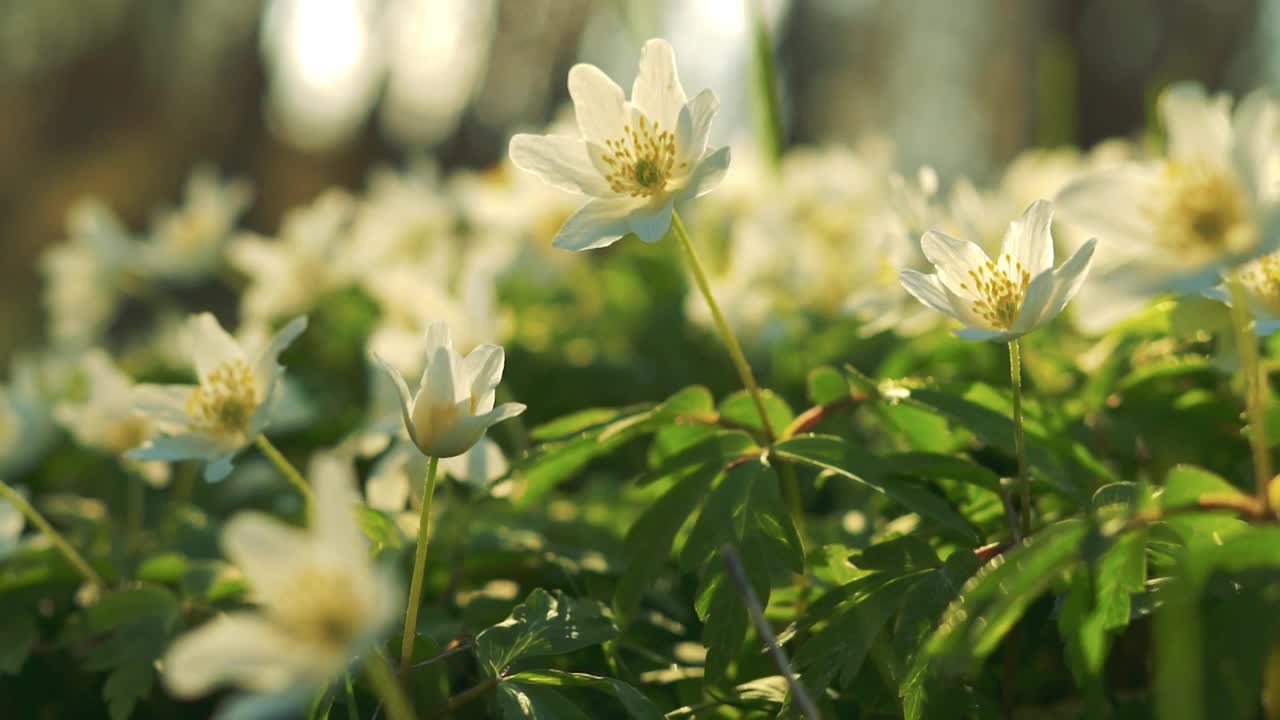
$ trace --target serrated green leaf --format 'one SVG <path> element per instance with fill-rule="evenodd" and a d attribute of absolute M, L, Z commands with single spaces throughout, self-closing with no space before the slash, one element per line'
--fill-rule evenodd
<path fill-rule="evenodd" d="M 949 479 L 973 485 L 995 493 L 1000 493 L 1000 478 L 995 472 L 970 460 L 952 455 L 919 451 L 892 454 L 884 457 L 884 462 L 890 473 L 908 476 L 915 476 L 934 479 Z"/>
<path fill-rule="evenodd" d="M 850 560 L 858 569 L 887 572 L 896 576 L 912 571 L 937 567 L 941 562 L 933 548 L 926 542 L 912 535 L 907 535 L 874 544 L 864 549 Z"/>
<path fill-rule="evenodd" d="M 761 432 L 763 427 L 759 414 L 750 393 L 744 390 L 732 393 L 723 400 L 718 409 L 721 419 L 738 426 Z M 774 392 L 763 388 L 760 394 L 770 426 L 775 433 L 779 433 L 794 420 L 794 413 L 786 402 Z"/>
<path fill-rule="evenodd" d="M 649 588 L 670 556 L 676 534 L 694 512 L 699 508 L 709 489 L 721 470 L 719 464 L 709 467 L 695 468 L 679 480 L 660 498 L 651 505 L 633 524 L 626 537 L 624 547 L 625 569 L 615 591 L 614 606 L 622 617 L 629 616 L 639 605 L 643 593 Z"/>
<path fill-rule="evenodd" d="M 609 640 L 616 635 L 616 629 L 611 621 L 605 617 L 599 604 L 591 600 L 570 598 L 561 594 L 554 596 L 541 589 L 535 589 L 504 621 L 481 632 L 476 639 L 477 655 L 482 665 L 491 676 L 500 676 L 514 663 L 528 657 L 563 654 Z"/>
<path fill-rule="evenodd" d="M 927 645 L 927 656 L 954 667 L 966 668 L 990 654 L 1035 598 L 1072 565 L 1087 531 L 1087 524 L 1071 519 L 1043 528 L 1020 546 L 990 560 L 966 585 L 961 595 L 948 609 Z M 919 666 L 912 674 L 923 671 Z"/>
<path fill-rule="evenodd" d="M 562 694 L 553 688 L 541 685 L 507 682 L 500 682 L 497 689 L 498 705 L 503 720 L 591 720 L 586 714 Z"/>
<path fill-rule="evenodd" d="M 637 720 L 662 720 L 663 714 L 650 700 L 632 686 L 617 679 L 581 673 L 574 673 L 555 670 L 524 671 L 511 676 L 505 681 L 528 685 L 538 685 L 552 687 L 584 687 L 606 692 L 617 698 L 631 717 Z"/>
<path fill-rule="evenodd" d="M 566 438 L 569 436 L 601 429 L 611 423 L 623 418 L 644 413 L 653 409 L 654 405 L 647 404 L 624 408 L 589 408 L 577 411 L 542 424 L 530 431 L 530 439 L 542 442 Z"/>
<path fill-rule="evenodd" d="M 789 439 L 775 446 L 775 451 L 782 457 L 833 472 L 871 488 L 893 500 L 897 503 L 970 541 L 977 542 L 978 534 L 967 520 L 949 505 L 946 500 L 911 482 L 884 479 L 887 471 L 883 461 L 857 448 L 842 438 L 832 436 L 812 435 Z"/>
<path fill-rule="evenodd" d="M 699 466 L 712 465 L 719 467 L 744 454 L 758 449 L 753 439 L 743 431 L 717 431 L 666 458 L 662 464 L 640 475 L 635 482 L 639 485 L 645 485 L 658 480 Z"/>

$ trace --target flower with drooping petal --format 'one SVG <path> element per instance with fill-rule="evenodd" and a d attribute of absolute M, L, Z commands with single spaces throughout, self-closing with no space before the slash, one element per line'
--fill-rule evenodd
<path fill-rule="evenodd" d="M 1276 252 L 1248 262 L 1235 271 L 1244 289 L 1253 319 L 1253 328 L 1256 335 L 1262 337 L 1269 336 L 1280 328 L 1280 252 Z M 1202 292 L 1205 296 L 1223 302 L 1230 307 L 1231 301 L 1229 290 L 1225 282 Z"/>
<path fill-rule="evenodd" d="M 133 394 L 134 384 L 131 378 L 115 365 L 105 351 L 95 349 L 85 353 L 80 360 L 80 367 L 87 392 L 84 397 L 76 401 L 66 400 L 54 406 L 54 416 L 73 436 L 81 445 L 105 451 L 119 456 L 141 445 L 158 430 L 162 429 L 154 418 L 142 413 L 135 407 Z M 140 464 L 139 470 L 144 478 L 154 487 L 163 487 L 169 480 L 169 466 L 166 462 L 153 461 Z"/>
<path fill-rule="evenodd" d="M 511 139 L 510 156 L 514 164 L 561 189 L 585 195 L 591 199 L 562 226 L 553 243 L 570 251 L 606 247 L 631 232 L 647 243 L 659 240 L 670 229 L 673 204 L 710 192 L 722 178 L 730 160 L 728 147 L 707 150 L 708 130 L 720 103 L 710 89 L 688 99 L 679 80 L 672 48 L 664 39 L 651 39 L 644 46 L 629 102 L 622 89 L 597 67 L 580 63 L 569 70 L 568 83 L 581 137 L 520 134 Z"/>
<path fill-rule="evenodd" d="M 1077 292 L 1088 271 L 1096 242 L 1091 238 L 1057 269 L 1053 268 L 1053 240 L 1050 233 L 1053 207 L 1050 202 L 1041 200 L 1034 203 L 1007 228 L 999 256 L 992 260 L 977 244 L 932 231 L 925 233 L 921 240 L 922 251 L 938 272 L 927 275 L 911 269 L 901 271 L 900 280 L 907 291 L 923 303 L 964 323 L 966 327 L 957 333 L 962 338 L 1008 342 L 1036 329 L 1058 315 Z"/>
<path fill-rule="evenodd" d="M 505 358 L 503 348 L 496 345 L 480 345 L 464 358 L 454 349 L 447 324 L 437 321 L 429 326 L 426 335 L 427 365 L 422 375 L 416 395 L 411 395 L 402 374 L 378 356 L 374 355 L 395 384 L 400 395 L 403 421 L 411 439 L 422 453 L 430 457 L 447 458 L 463 454 L 482 439 L 490 426 L 524 412 L 526 406 L 519 403 L 506 403 L 495 407 L 496 389 L 503 373 Z"/>
<path fill-rule="evenodd" d="M 236 514 L 224 528 L 220 541 L 226 556 L 242 570 L 256 608 L 223 614 L 177 639 L 162 662 L 163 680 L 175 697 L 190 698 L 201 696 L 222 685 L 234 685 L 255 694 L 251 698 L 279 707 L 280 698 L 304 703 L 315 690 L 343 672 L 356 657 L 371 648 L 399 616 L 401 587 L 392 573 L 371 563 L 367 540 L 359 528 L 354 508 L 358 503 L 351 470 L 335 458 L 312 466 L 314 501 L 311 527 L 302 530 L 255 511 Z"/>
<path fill-rule="evenodd" d="M 1109 313 L 1113 322 L 1141 309 L 1152 296 L 1166 290 L 1198 292 L 1214 284 L 1221 274 L 1257 256 L 1280 249 L 1280 121 L 1280 103 L 1264 91 L 1254 92 L 1232 108 L 1229 96 L 1209 97 L 1200 85 L 1185 83 L 1170 86 L 1159 98 L 1158 109 L 1167 133 L 1166 156 L 1145 162 L 1126 162 L 1085 175 L 1065 187 L 1057 196 L 1061 220 L 1106 240 L 1089 292 L 1117 311 Z"/>
<path fill-rule="evenodd" d="M 152 438 L 147 444 L 129 454 L 133 458 L 148 460 L 166 460 L 201 459 L 206 461 L 205 478 L 210 481 L 220 480 L 230 472 L 234 455 L 258 437 L 270 420 L 274 390 L 285 369 L 278 363 L 279 356 L 306 328 L 306 317 L 295 318 L 281 329 L 257 352 L 248 352 L 207 312 L 189 318 L 185 334 L 188 351 L 195 365 L 198 385 L 138 385 L 134 391 L 134 402 L 140 411 L 172 430 Z"/>

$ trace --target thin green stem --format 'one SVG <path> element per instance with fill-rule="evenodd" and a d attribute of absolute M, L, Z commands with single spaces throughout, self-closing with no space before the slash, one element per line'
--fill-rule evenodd
<path fill-rule="evenodd" d="M 306 503 L 309 517 L 313 498 L 311 489 L 301 474 L 264 434 L 259 434 L 256 443 L 262 451 L 303 497 Z"/>
<path fill-rule="evenodd" d="M 708 305 L 715 324 L 727 348 L 743 384 L 748 391 L 756 407 L 765 434 L 770 444 L 775 441 L 776 435 L 768 418 L 763 401 L 761 391 L 736 336 L 732 330 L 713 295 L 707 276 L 693 246 L 686 229 L 678 213 L 673 210 L 672 217 L 672 229 L 683 250 L 698 287 Z"/>
<path fill-rule="evenodd" d="M 432 498 L 435 489 L 439 459 L 433 456 L 429 458 L 419 525 L 414 570 L 412 577 L 402 639 L 400 661 L 400 671 L 403 676 L 411 665 L 422 588 L 429 543 Z"/>
<path fill-rule="evenodd" d="M 1255 474 L 1255 488 L 1256 496 L 1264 514 L 1268 513 L 1269 501 L 1269 485 L 1273 476 L 1270 456 L 1266 445 L 1267 437 L 1265 408 L 1267 392 L 1264 375 L 1262 373 L 1257 340 L 1252 330 L 1248 296 L 1238 276 L 1233 275 L 1227 280 L 1231 299 L 1231 314 L 1245 385 L 1246 412 L 1250 428 L 1249 437 Z"/>
<path fill-rule="evenodd" d="M 1008 343 L 1015 432 L 1015 450 L 1017 458 L 1017 474 L 1018 488 L 1020 495 L 1021 537 L 1026 538 L 1031 534 L 1032 512 L 1030 484 L 1026 455 L 1026 445 L 1022 401 L 1021 355 L 1020 340 L 1016 339 Z"/>
<path fill-rule="evenodd" d="M 355 695 L 352 674 L 349 672 L 345 674 L 344 680 L 348 720 L 359 720 L 359 710 Z M 383 661 L 385 668 L 385 661 Z"/>
<path fill-rule="evenodd" d="M 28 521 L 44 534 L 88 582 L 100 589 L 105 587 L 102 578 L 64 536 L 59 532 L 32 506 L 28 500 L 5 482 L 0 479 L 0 495 L 26 517 Z"/>
<path fill-rule="evenodd" d="M 394 674 L 389 664 L 380 652 L 375 651 L 369 653 L 365 663 L 366 675 L 386 710 L 390 720 L 416 720 L 417 715 L 407 695 Z"/>
<path fill-rule="evenodd" d="M 672 210 L 672 230 L 682 248 L 697 285 L 709 308 L 714 322 L 726 346 L 743 384 L 751 397 L 761 421 L 761 426 L 768 443 L 772 446 L 777 440 L 777 435 L 771 424 L 764 404 L 761 390 L 757 383 L 749 363 L 735 334 L 726 319 L 711 289 L 708 278 L 681 218 L 677 212 Z M 803 540 L 805 527 L 799 484 L 796 474 L 789 464 L 778 460 L 777 465 L 785 499 L 798 534 Z"/>

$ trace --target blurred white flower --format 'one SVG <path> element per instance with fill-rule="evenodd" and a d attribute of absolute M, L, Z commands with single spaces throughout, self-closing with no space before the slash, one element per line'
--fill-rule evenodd
<path fill-rule="evenodd" d="M 1165 290 L 1200 291 L 1214 283 L 1221 273 L 1254 257 L 1277 249 L 1280 238 L 1276 200 L 1280 198 L 1280 106 L 1262 90 L 1247 97 L 1232 110 L 1229 96 L 1210 97 L 1196 84 L 1176 84 L 1165 90 L 1157 105 L 1168 135 L 1165 158 L 1146 162 L 1129 162 L 1088 174 L 1065 187 L 1057 197 L 1063 220 L 1105 240 L 1094 285 L 1110 306 L 1129 312 L 1137 310 L 1148 297 Z"/>
<path fill-rule="evenodd" d="M 1010 224 L 1003 240 L 1000 253 L 993 261 L 979 245 L 936 232 L 927 232 L 921 239 L 922 251 L 938 272 L 928 275 L 908 268 L 900 273 L 901 284 L 922 303 L 963 323 L 966 327 L 957 333 L 961 338 L 1008 342 L 1036 329 L 1058 315 L 1079 289 L 1088 271 L 1096 241 L 1091 239 L 1060 267 L 1053 268 L 1053 242 L 1050 230 L 1053 209 L 1051 203 L 1042 200 L 1034 203 L 1017 219 Z"/>
<path fill-rule="evenodd" d="M 9 381 L 0 385 L 0 477 L 12 478 L 27 470 L 42 458 L 53 443 L 55 436 L 50 398 L 58 396 L 65 391 L 65 364 L 58 355 L 49 354 L 29 355 L 24 354 L 16 357 L 11 365 Z"/>
<path fill-rule="evenodd" d="M 149 238 L 141 247 L 141 263 L 148 273 L 167 279 L 180 280 L 197 279 L 213 270 L 221 260 L 225 243 L 239 218 L 249 206 L 252 199 L 252 185 L 246 180 L 223 181 L 211 168 L 199 168 L 187 179 L 182 205 L 158 215 L 153 221 Z"/>
<path fill-rule="evenodd" d="M 366 500 L 369 506 L 392 515 L 406 536 L 411 537 L 417 535 L 424 490 L 428 459 L 409 442 L 397 442 L 372 468 L 365 489 Z M 501 448 L 486 436 L 462 455 L 440 459 L 440 469 L 448 476 L 468 487 L 478 491 L 488 487 L 507 473 L 509 467 Z"/>
<path fill-rule="evenodd" d="M 242 297 L 242 311 L 247 320 L 267 322 L 309 311 L 321 295 L 355 284 L 362 269 L 355 260 L 349 234 L 356 204 L 351 196 L 341 190 L 330 190 L 319 196 L 309 205 L 291 210 L 284 218 L 278 239 L 271 239 L 252 234 L 241 234 L 230 243 L 229 256 L 231 264 L 251 280 Z"/>
<path fill-rule="evenodd" d="M 707 135 L 719 102 L 709 89 L 688 100 L 678 79 L 673 50 L 665 40 L 653 39 L 645 43 L 629 103 L 620 87 L 594 65 L 578 64 L 569 71 L 568 84 L 580 129 L 581 137 L 519 134 L 511 139 L 510 156 L 514 164 L 559 188 L 592 198 L 562 226 L 553 244 L 574 251 L 608 246 L 630 232 L 647 242 L 657 242 L 670 228 L 673 204 L 712 191 L 730 163 L 728 147 L 707 151 Z"/>
<path fill-rule="evenodd" d="M 74 347 L 86 347 L 97 342 L 114 317 L 122 292 L 137 279 L 137 244 L 108 207 L 94 198 L 79 199 L 69 211 L 67 218 L 68 242 L 51 247 L 40 260 L 45 280 L 44 300 L 53 339 L 59 343 Z"/>
<path fill-rule="evenodd" d="M 289 695 L 304 703 L 308 694 L 344 671 L 352 660 L 372 647 L 398 616 L 401 588 L 392 573 L 371 564 L 367 542 L 355 519 L 356 495 L 350 471 L 337 460 L 314 464 L 311 481 L 315 494 L 311 527 L 304 531 L 257 512 L 239 513 L 228 522 L 221 536 L 223 551 L 242 570 L 257 608 L 224 614 L 177 639 L 162 662 L 163 678 L 170 691 L 179 698 L 199 697 L 222 685 L 232 685 L 260 695 Z"/>
<path fill-rule="evenodd" d="M 437 322 L 429 326 L 426 337 L 428 363 L 421 378 L 416 396 L 411 394 L 401 373 L 381 358 L 377 358 L 393 381 L 400 395 L 403 422 L 416 446 L 427 456 L 446 458 L 463 454 L 482 439 L 490 426 L 524 412 L 525 406 L 519 403 L 506 403 L 495 407 L 496 388 L 504 368 L 504 351 L 499 345 L 481 345 L 464 358 L 454 349 L 447 324 Z"/>
<path fill-rule="evenodd" d="M 1235 272 L 1244 289 L 1254 321 L 1254 333 L 1259 336 L 1269 336 L 1280 328 L 1280 251 L 1253 260 L 1243 265 Z M 1225 282 L 1204 291 L 1203 295 L 1220 301 L 1230 306 L 1231 302 L 1229 289 Z"/>
<path fill-rule="evenodd" d="M 141 445 L 159 430 L 156 419 L 139 412 L 134 404 L 132 379 L 115 365 L 106 352 L 100 349 L 93 349 L 82 355 L 79 365 L 86 392 L 78 400 L 65 400 L 55 405 L 54 416 L 81 445 L 105 451 L 120 456 Z M 154 487 L 163 487 L 169 481 L 170 471 L 168 463 L 157 461 L 140 463 L 139 469 L 144 478 Z"/>
<path fill-rule="evenodd" d="M 306 327 L 306 317 L 299 317 L 289 323 L 256 352 L 248 352 L 226 332 L 210 313 L 201 313 L 188 320 L 185 340 L 197 373 L 198 385 L 137 385 L 133 391 L 136 408 L 159 424 L 162 434 L 152 438 L 142 447 L 129 453 L 131 457 L 144 460 L 168 460 L 200 459 L 206 461 L 205 478 L 210 481 L 220 480 L 231 471 L 233 458 L 262 432 L 271 418 L 273 394 L 284 370 L 277 358 Z"/>

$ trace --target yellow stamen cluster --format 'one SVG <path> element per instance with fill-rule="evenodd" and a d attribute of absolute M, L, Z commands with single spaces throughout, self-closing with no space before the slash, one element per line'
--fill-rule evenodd
<path fill-rule="evenodd" d="M 365 630 L 364 608 L 350 584 L 350 577 L 317 566 L 305 566 L 299 570 L 294 579 L 294 591 L 278 598 L 271 598 L 274 602 L 269 609 L 274 620 L 296 637 L 310 645 L 331 652 L 341 652 L 360 637 Z"/>
<path fill-rule="evenodd" d="M 674 135 L 669 131 L 661 129 L 658 124 L 649 122 L 646 116 L 637 112 L 638 124 L 625 126 L 623 138 L 606 140 L 605 145 L 608 152 L 603 159 L 611 169 L 605 178 L 614 192 L 635 197 L 650 197 L 664 190 L 674 168 L 686 168 L 687 163 L 676 164 L 676 147 Z"/>
<path fill-rule="evenodd" d="M 967 281 L 961 282 L 960 287 L 974 296 L 971 307 L 973 312 L 997 330 L 1008 330 L 1019 314 L 1031 276 L 1029 270 L 1011 256 L 1003 254 L 994 260 L 988 259 L 985 263 L 970 270 Z"/>
<path fill-rule="evenodd" d="M 1240 253 L 1249 250 L 1256 243 L 1256 229 L 1245 190 L 1233 176 L 1204 162 L 1179 163 L 1170 161 L 1165 167 L 1164 177 L 1155 202 L 1143 209 L 1154 225 L 1156 241 L 1187 256 L 1193 262 L 1211 258 L 1221 253 Z"/>
<path fill-rule="evenodd" d="M 1246 264 L 1240 271 L 1240 279 L 1256 300 L 1274 311 L 1280 311 L 1280 253 L 1273 253 Z"/>
<path fill-rule="evenodd" d="M 244 360 L 233 360 L 220 366 L 200 380 L 200 384 L 188 398 L 185 410 L 196 429 L 220 437 L 227 437 L 247 433 L 250 421 L 258 405 L 257 390 L 253 371 Z"/>

